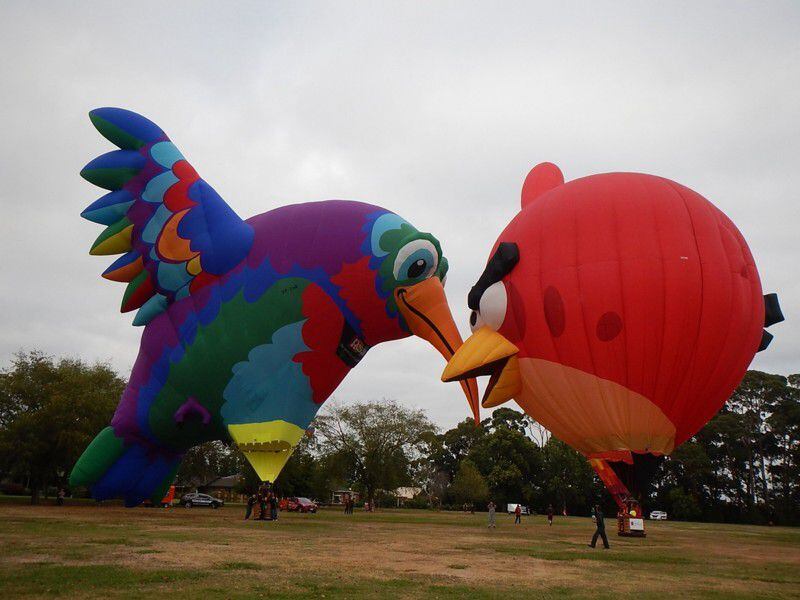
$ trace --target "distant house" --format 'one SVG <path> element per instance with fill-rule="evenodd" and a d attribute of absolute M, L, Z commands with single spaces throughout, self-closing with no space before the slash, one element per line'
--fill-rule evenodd
<path fill-rule="evenodd" d="M 357 502 L 360 500 L 360 494 L 356 491 L 347 489 L 345 490 L 336 490 L 332 492 L 331 504 L 338 505 L 344 504 L 345 499 L 350 498 Z"/>
<path fill-rule="evenodd" d="M 400 499 L 406 500 L 407 499 L 413 499 L 422 492 L 422 488 L 418 487 L 400 487 L 395 490 L 395 495 Z"/>
<path fill-rule="evenodd" d="M 400 507 L 408 500 L 412 499 L 419 495 L 423 490 L 419 487 L 399 487 L 393 492 L 397 499 L 397 506 Z"/>
<path fill-rule="evenodd" d="M 201 485 L 196 486 L 198 491 L 204 493 L 217 497 L 227 502 L 244 502 L 245 498 L 243 494 L 237 493 L 235 490 L 242 478 L 241 474 L 228 475 L 230 476 L 219 477 Z"/>

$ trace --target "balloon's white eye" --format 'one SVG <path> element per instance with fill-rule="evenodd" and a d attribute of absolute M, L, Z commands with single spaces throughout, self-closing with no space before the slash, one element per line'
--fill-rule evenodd
<path fill-rule="evenodd" d="M 500 328 L 505 318 L 507 307 L 507 294 L 505 286 L 502 282 L 496 282 L 485 290 L 480 300 L 479 307 L 479 315 L 487 326 L 495 330 Z"/>
<path fill-rule="evenodd" d="M 399 250 L 394 263 L 393 272 L 396 281 L 406 281 L 410 280 L 419 281 L 431 276 L 438 267 L 438 253 L 433 243 L 426 239 L 417 239 L 409 242 Z"/>

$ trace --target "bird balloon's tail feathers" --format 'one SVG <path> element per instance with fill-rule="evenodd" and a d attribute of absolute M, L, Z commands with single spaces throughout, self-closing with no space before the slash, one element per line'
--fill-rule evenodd
<path fill-rule="evenodd" d="M 92 496 L 99 501 L 114 498 L 123 498 L 125 506 L 133 507 L 148 499 L 157 504 L 166 494 L 174 480 L 182 457 L 173 453 L 159 452 L 138 443 L 126 444 L 123 439 L 115 434 L 113 428 L 109 426 L 102 430 L 86 449 L 73 468 L 69 481 L 71 486 L 89 486 Z"/>
<path fill-rule="evenodd" d="M 157 125 L 140 115 L 120 108 L 100 108 L 90 112 L 90 118 L 96 129 L 119 149 L 104 154 L 88 163 L 80 173 L 83 178 L 109 192 L 88 206 L 81 214 L 85 219 L 106 226 L 89 251 L 93 255 L 123 254 L 101 275 L 106 279 L 127 284 L 120 311 L 126 312 L 138 309 L 133 325 L 145 325 L 172 303 L 213 282 L 243 261 L 253 243 L 254 232 L 197 173 L 163 131 Z"/>

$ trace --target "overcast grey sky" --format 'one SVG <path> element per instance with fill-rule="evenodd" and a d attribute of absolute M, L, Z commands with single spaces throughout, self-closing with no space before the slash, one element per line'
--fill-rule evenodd
<path fill-rule="evenodd" d="M 480 273 L 492 242 L 518 209 L 521 184 L 530 167 L 547 159 L 559 165 L 568 179 L 605 171 L 641 171 L 669 177 L 697 190 L 726 212 L 743 232 L 757 261 L 765 291 L 778 291 L 789 321 L 772 328 L 776 340 L 752 367 L 782 374 L 800 371 L 800 207 L 800 4 L 793 2 L 471 2 L 336 3 L 268 2 L 5 2 L 0 5 L 0 182 L 0 283 L 0 368 L 21 348 L 108 361 L 126 377 L 135 358 L 141 329 L 131 327 L 132 316 L 117 313 L 124 287 L 98 277 L 111 260 L 86 254 L 101 228 L 77 216 L 101 192 L 78 177 L 81 166 L 110 147 L 91 126 L 85 113 L 96 106 L 121 106 L 144 114 L 162 126 L 200 173 L 243 218 L 289 203 L 332 198 L 357 199 L 385 206 L 438 237 L 451 264 L 447 290 L 461 328 L 466 333 L 466 291 Z M 340 401 L 392 398 L 425 409 L 442 426 L 451 426 L 469 413 L 458 386 L 438 383 L 444 361 L 424 341 L 414 338 L 374 348 L 334 395 Z"/>

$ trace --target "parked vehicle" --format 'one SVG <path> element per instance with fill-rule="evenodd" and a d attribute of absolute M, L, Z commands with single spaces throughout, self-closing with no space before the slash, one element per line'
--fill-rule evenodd
<path fill-rule="evenodd" d="M 516 503 L 508 503 L 507 506 L 507 513 L 512 514 L 514 513 L 518 504 Z M 524 505 L 519 505 L 521 508 L 521 514 L 526 515 L 530 514 L 528 507 Z"/>
<path fill-rule="evenodd" d="M 191 508 L 195 506 L 209 506 L 216 509 L 224 505 L 224 501 L 218 498 L 213 497 L 209 495 L 195 492 L 185 494 L 181 497 L 180 502 L 185 508 Z"/>
<path fill-rule="evenodd" d="M 286 511 L 293 512 L 312 513 L 316 513 L 318 508 L 317 504 L 304 497 L 288 497 L 281 500 L 280 505 L 280 509 Z"/>
<path fill-rule="evenodd" d="M 650 518 L 652 520 L 667 520 L 668 516 L 666 512 L 657 510 L 651 511 Z"/>

